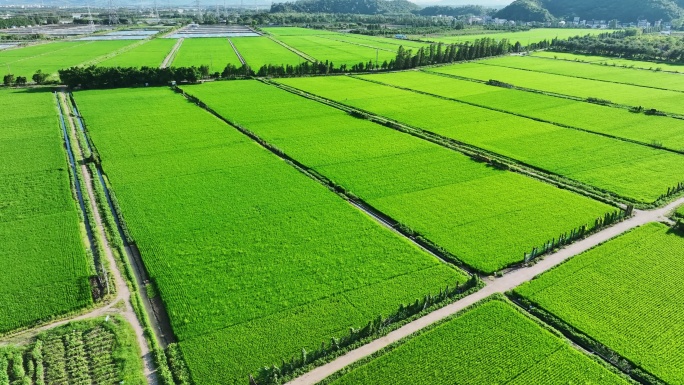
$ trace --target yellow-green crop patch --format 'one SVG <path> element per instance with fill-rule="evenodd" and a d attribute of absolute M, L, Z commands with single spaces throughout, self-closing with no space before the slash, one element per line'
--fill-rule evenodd
<path fill-rule="evenodd" d="M 684 106 L 681 102 L 683 93 L 676 91 L 654 89 L 631 85 L 611 83 L 602 81 L 529 71 L 486 64 L 486 60 L 475 63 L 457 64 L 433 69 L 434 72 L 442 73 L 485 81 L 494 80 L 530 89 L 585 99 L 596 98 L 631 107 L 641 106 L 648 109 L 655 109 L 671 113 L 684 114 Z"/>
<path fill-rule="evenodd" d="M 141 251 L 142 258 L 170 315 L 172 326 L 196 384 L 245 384 L 248 374 L 300 353 L 303 347 L 309 351 L 355 327 L 362 327 L 381 314 L 387 315 L 425 295 L 467 280 L 467 276 L 392 232 L 231 127 L 168 89 L 126 89 L 111 91 L 77 92 L 76 98 L 131 233 Z M 140 103 L 140 99 L 156 101 L 152 104 Z"/>
<path fill-rule="evenodd" d="M 283 79 L 282 83 L 367 111 L 479 147 L 617 194 L 641 202 L 650 203 L 656 200 L 670 188 L 679 185 L 684 174 L 684 157 L 669 152 L 532 120 L 500 112 L 348 77 L 336 76 L 311 78 Z M 368 79 L 381 79 L 404 74 L 375 76 Z"/>
<path fill-rule="evenodd" d="M 481 83 L 435 75 L 433 71 L 407 72 L 365 77 L 368 79 L 453 99 L 500 111 L 564 125 L 575 128 L 608 135 L 684 152 L 684 121 L 677 119 L 663 119 L 662 117 L 631 113 L 623 109 L 608 108 L 600 105 L 524 91 L 487 85 Z"/>
<path fill-rule="evenodd" d="M 414 137 L 368 121 L 354 118 L 344 112 L 259 82 L 241 81 L 237 82 L 219 82 L 185 89 L 224 117 L 245 127 L 295 159 L 344 187 L 387 215 L 415 230 L 474 268 L 490 273 L 523 260 L 524 254 L 565 232 L 582 225 L 593 223 L 594 219 L 611 210 L 609 206 L 514 173 L 496 170 L 453 151 Z M 224 95 L 241 95 L 237 98 L 226 99 Z"/>
<path fill-rule="evenodd" d="M 524 46 L 534 43 L 538 43 L 544 40 L 561 39 L 565 39 L 577 36 L 596 35 L 602 33 L 615 32 L 612 30 L 571 29 L 551 29 L 539 28 L 527 31 L 515 32 L 506 32 L 478 34 L 444 35 L 412 36 L 413 39 L 418 39 L 426 41 L 448 43 L 459 43 L 472 42 L 479 39 L 488 38 L 498 40 L 507 39 L 512 43 L 519 42 Z"/>
<path fill-rule="evenodd" d="M 388 349 L 375 359 L 368 360 L 335 379 L 322 383 L 333 385 L 371 385 L 380 384 L 411 385 L 490 384 L 542 384 L 546 385 L 579 384 L 625 385 L 629 383 L 599 363 L 574 348 L 570 344 L 544 328 L 506 301 L 495 298 L 490 298 L 455 317 L 415 336 L 411 337 Z"/>
<path fill-rule="evenodd" d="M 50 92 L 21 90 L 1 90 L 0 95 L 0 110 L 7 112 L 0 115 L 0 221 L 0 264 L 4 270 L 0 280 L 0 334 L 63 314 L 92 304 L 89 280 L 91 273 L 82 242 L 77 209 L 71 192 L 66 154 L 63 148 L 60 127 L 54 97 Z"/>
<path fill-rule="evenodd" d="M 658 62 L 643 61 L 611 57 L 567 53 L 563 52 L 543 51 L 538 51 L 530 54 L 530 56 L 537 57 L 550 58 L 560 60 L 566 60 L 614 67 L 633 68 L 657 71 L 678 72 L 684 72 L 684 66 L 679 64 L 672 63 Z"/>
<path fill-rule="evenodd" d="M 518 288 L 515 292 L 562 320 L 574 328 L 616 352 L 666 383 L 675 384 L 684 383 L 684 373 L 680 364 L 684 361 L 684 344 L 681 337 L 684 330 L 684 295 L 680 287 L 683 276 L 682 250 L 684 250 L 684 235 L 660 223 L 651 223 L 576 257 Z"/>
<path fill-rule="evenodd" d="M 487 64 L 546 73 L 618 83 L 635 85 L 643 87 L 658 88 L 677 91 L 684 91 L 684 75 L 662 72 L 607 66 L 595 66 L 587 64 L 568 61 L 562 61 L 533 57 L 511 56 L 491 59 L 483 62 Z"/>

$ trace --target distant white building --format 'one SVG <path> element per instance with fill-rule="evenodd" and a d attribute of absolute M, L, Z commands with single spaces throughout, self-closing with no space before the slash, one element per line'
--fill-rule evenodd
<path fill-rule="evenodd" d="M 637 25 L 637 27 L 642 28 L 647 28 L 651 26 L 651 23 L 646 20 L 638 20 Z"/>

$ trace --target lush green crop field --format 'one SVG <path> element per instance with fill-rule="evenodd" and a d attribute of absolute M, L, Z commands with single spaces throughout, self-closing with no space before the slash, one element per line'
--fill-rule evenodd
<path fill-rule="evenodd" d="M 684 173 L 684 157 L 664 151 L 536 121 L 417 93 L 346 77 L 330 77 L 284 79 L 280 82 L 334 100 L 501 154 L 573 179 L 643 202 L 652 202 L 680 182 Z M 390 78 L 383 75 L 376 79 Z"/>
<path fill-rule="evenodd" d="M 386 47 L 389 48 L 389 45 L 400 46 L 404 46 L 407 50 L 411 48 L 414 52 L 418 49 L 422 47 L 428 47 L 431 45 L 428 43 L 408 40 L 402 39 L 396 39 L 391 36 L 385 37 L 375 36 L 359 35 L 349 33 L 351 34 L 340 34 L 339 36 L 343 37 L 346 40 L 368 44 L 367 42 L 372 42 L 371 46 L 372 45 L 380 44 L 387 45 Z"/>
<path fill-rule="evenodd" d="M 76 97 L 132 235 L 141 250 L 142 257 L 170 314 L 172 325 L 196 384 L 245 384 L 249 373 L 301 353 L 303 346 L 310 350 L 353 327 L 361 327 L 379 315 L 395 312 L 399 305 L 467 279 L 465 274 L 427 254 L 366 216 L 336 195 L 249 140 L 246 136 L 167 89 L 127 89 L 112 91 L 78 92 Z M 156 101 L 153 105 L 138 102 L 142 99 Z"/>
<path fill-rule="evenodd" d="M 189 38 L 184 40 L 174 59 L 172 66 L 177 67 L 185 67 L 206 65 L 210 67 L 210 72 L 221 72 L 230 63 L 240 68 L 241 64 L 233 49 L 230 45 L 227 38 Z"/>
<path fill-rule="evenodd" d="M 608 211 L 610 207 L 510 172 L 495 171 L 460 154 L 414 137 L 367 121 L 354 118 L 341 111 L 258 82 L 221 82 L 186 89 L 223 116 L 246 127 L 299 161 L 340 184 L 378 209 L 423 234 L 473 267 L 488 272 L 493 272 L 523 259 L 525 253 L 566 231 L 589 222 Z M 229 94 L 242 97 L 229 100 L 224 97 Z M 262 109 L 263 104 L 270 106 L 267 112 Z"/>
<path fill-rule="evenodd" d="M 408 385 L 428 384 L 432 385 L 463 384 L 552 384 L 556 385 L 573 384 L 629 384 L 627 382 L 541 326 L 506 301 L 492 298 L 429 330 L 406 340 L 378 357 L 359 366 L 330 383 L 336 385 L 366 385 L 385 384 Z"/>
<path fill-rule="evenodd" d="M 0 75 L 8 74 L 8 66 L 14 76 L 25 76 L 30 80 L 32 75 L 38 70 L 42 70 L 43 73 L 54 74 L 60 69 L 77 66 L 122 48 L 135 42 L 121 40 L 123 41 L 101 41 L 79 42 L 59 42 L 4 51 L 0 51 Z"/>
<path fill-rule="evenodd" d="M 609 57 L 577 54 L 553 52 L 551 51 L 539 51 L 531 53 L 531 56 L 536 57 L 551 58 L 561 60 L 568 60 L 615 67 L 620 67 L 646 69 L 658 71 L 660 70 L 668 72 L 684 72 L 684 66 L 670 63 L 642 61 Z"/>
<path fill-rule="evenodd" d="M 684 92 L 684 76 L 678 74 L 608 66 L 599 66 L 582 63 L 533 57 L 510 56 L 499 58 L 490 59 L 484 62 L 486 64 L 497 65 L 505 67 L 521 69 L 537 72 L 548 73 L 566 76 L 585 78 L 611 82 L 636 85 L 644 87 L 652 87 Z"/>
<path fill-rule="evenodd" d="M 675 215 L 681 218 L 684 218 L 684 206 L 683 206 L 676 210 Z"/>
<path fill-rule="evenodd" d="M 171 51 L 177 40 L 173 39 L 153 39 L 141 45 L 98 64 L 100 66 L 114 67 L 118 66 L 125 67 L 142 67 L 144 66 L 156 68 L 160 66 L 166 57 Z"/>
<path fill-rule="evenodd" d="M 337 33 L 325 30 L 310 29 L 308 28 L 290 27 L 266 27 L 262 29 L 268 33 L 275 36 L 301 36 L 320 35 L 324 35 L 335 34 Z"/>
<path fill-rule="evenodd" d="M 598 105 L 569 99 L 552 97 L 542 94 L 491 86 L 485 84 L 435 75 L 431 72 L 420 72 L 413 71 L 364 77 L 368 79 L 458 100 L 496 110 L 561 124 L 590 131 L 638 141 L 648 145 L 657 144 L 663 147 L 684 152 L 684 121 L 676 119 L 664 119 L 660 117 L 634 113 L 621 109 L 608 108 Z"/>
<path fill-rule="evenodd" d="M 311 36 L 279 36 L 278 39 L 288 45 L 320 61 L 328 61 L 333 62 L 336 67 L 345 64 L 349 66 L 361 63 L 376 62 L 376 56 L 380 66 L 384 60 L 389 61 L 396 58 L 396 51 L 375 49 L 328 38 L 328 36 Z"/>
<path fill-rule="evenodd" d="M 275 65 L 296 65 L 306 60 L 281 45 L 266 37 L 243 37 L 239 38 L 232 38 L 231 40 L 246 62 L 255 72 L 264 65 L 270 64 Z"/>
<path fill-rule="evenodd" d="M 479 39 L 486 38 L 491 38 L 497 40 L 507 39 L 513 44 L 518 41 L 524 46 L 546 40 L 551 40 L 555 38 L 562 39 L 566 39 L 570 37 L 592 35 L 603 33 L 613 32 L 613 30 L 569 29 L 548 29 L 541 28 L 520 32 L 488 33 L 472 35 L 457 35 L 449 36 L 431 35 L 411 36 L 412 39 L 416 39 L 433 42 L 456 43 L 472 42 Z"/>
<path fill-rule="evenodd" d="M 684 295 L 680 285 L 684 277 L 682 255 L 684 248 L 684 236 L 659 223 L 651 223 L 574 258 L 553 270 L 518 288 L 516 292 L 557 316 L 575 328 L 610 348 L 670 384 L 684 384 L 684 373 L 681 366 L 684 361 L 684 346 L 682 340 L 684 329 Z"/>
<path fill-rule="evenodd" d="M 49 384 L 53 385 L 80 384 L 121 384 L 142 385 L 146 383 L 143 375 L 139 349 L 133 331 L 126 321 L 116 315 L 101 318 L 75 322 L 42 333 L 25 346 L 8 345 L 0 347 L 0 384 Z"/>
<path fill-rule="evenodd" d="M 0 155 L 0 253 L 0 264 L 5 271 L 0 276 L 0 333 L 5 332 L 51 318 L 88 305 L 92 302 L 88 278 L 90 274 L 80 230 L 77 209 L 71 192 L 66 155 L 62 145 L 61 133 L 54 97 L 50 92 L 28 92 L 24 90 L 1 90 L 0 95 Z"/>
<path fill-rule="evenodd" d="M 412 50 L 415 52 L 422 47 L 429 48 L 430 44 L 406 40 L 401 40 L 392 38 L 388 38 L 369 36 L 359 35 L 347 33 L 348 34 L 340 34 L 327 36 L 323 36 L 332 40 L 342 41 L 350 43 L 369 47 L 396 53 L 401 45 L 407 50 Z"/>
<path fill-rule="evenodd" d="M 594 104 L 562 98 L 557 98 L 541 94 L 490 86 L 484 84 L 451 78 L 437 76 L 433 79 L 424 76 L 432 72 L 404 73 L 391 76 L 372 78 L 396 85 L 423 91 L 476 104 L 485 107 L 561 124 L 590 131 L 638 141 L 647 144 L 657 144 L 663 147 L 676 150 L 684 150 L 684 122 L 676 119 L 664 119 L 660 117 L 631 113 L 625 110 L 608 108 Z"/>
<path fill-rule="evenodd" d="M 641 106 L 648 109 L 652 108 L 673 113 L 684 114 L 684 106 L 681 102 L 683 93 L 675 91 L 652 89 L 630 85 L 610 83 L 599 81 L 523 70 L 490 65 L 486 65 L 486 60 L 475 63 L 460 64 L 437 68 L 432 71 L 485 81 L 493 79 L 518 86 L 541 91 L 583 98 L 597 98 L 629 106 Z"/>

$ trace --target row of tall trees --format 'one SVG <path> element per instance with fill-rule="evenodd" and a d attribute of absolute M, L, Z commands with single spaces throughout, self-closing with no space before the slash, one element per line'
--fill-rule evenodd
<path fill-rule="evenodd" d="M 588 36 L 571 38 L 567 40 L 554 41 L 551 49 L 562 52 L 570 52 L 583 54 L 618 57 L 639 60 L 652 60 L 676 63 L 684 63 L 684 40 L 678 37 L 663 35 L 642 34 L 632 31 L 611 33 L 597 36 Z"/>
<path fill-rule="evenodd" d="M 362 62 L 349 66 L 344 64 L 339 66 L 330 61 L 312 63 L 306 62 L 296 65 L 264 65 L 255 72 L 247 66 L 237 67 L 229 64 L 220 75 L 225 78 L 232 78 L 240 76 L 271 76 L 275 77 L 362 72 L 397 70 L 409 69 L 423 66 L 471 60 L 494 56 L 503 55 L 512 51 L 519 51 L 524 48 L 518 43 L 511 45 L 507 39 L 499 40 L 485 38 L 471 42 L 460 44 L 450 44 L 438 43 L 414 51 L 400 46 L 394 59 L 380 63 L 372 60 Z"/>
<path fill-rule="evenodd" d="M 73 67 L 66 69 L 59 70 L 59 75 L 62 83 L 72 88 L 78 87 L 87 88 L 116 88 L 149 85 L 167 85 L 172 82 L 196 82 L 209 75 L 205 68 L 191 67 L 162 68 L 150 67 L 143 67 L 139 68 L 129 67 L 101 67 L 91 66 L 89 67 Z"/>
<path fill-rule="evenodd" d="M 228 64 L 221 73 L 210 74 L 207 66 L 163 69 L 146 67 L 138 68 L 106 67 L 74 67 L 58 71 L 61 81 L 70 87 L 95 88 L 110 88 L 149 85 L 166 85 L 173 81 L 178 82 L 195 82 L 207 78 L 215 78 L 232 79 L 252 76 L 267 77 L 280 77 L 380 71 L 401 70 L 430 65 L 471 60 L 494 56 L 503 55 L 512 51 L 519 52 L 525 48 L 518 43 L 512 45 L 507 39 L 499 40 L 485 38 L 470 42 L 455 44 L 434 44 L 414 51 L 400 46 L 394 59 L 380 63 L 370 60 L 349 66 L 345 64 L 337 66 L 331 61 L 313 62 L 306 61 L 297 65 L 265 65 L 255 71 L 247 65 L 239 66 Z M 537 47 L 547 47 L 550 42 L 543 42 L 533 45 Z"/>
<path fill-rule="evenodd" d="M 13 27 L 33 26 L 43 24 L 55 24 L 59 22 L 59 17 L 55 15 L 29 15 L 25 16 L 20 16 L 12 17 L 5 19 L 0 18 L 0 29 L 12 28 Z"/>

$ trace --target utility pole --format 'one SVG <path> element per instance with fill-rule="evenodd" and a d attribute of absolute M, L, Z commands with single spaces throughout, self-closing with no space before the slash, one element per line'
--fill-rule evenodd
<path fill-rule="evenodd" d="M 378 61 L 379 53 L 379 49 L 376 48 L 376 57 L 375 68 L 377 72 L 378 66 Z"/>

